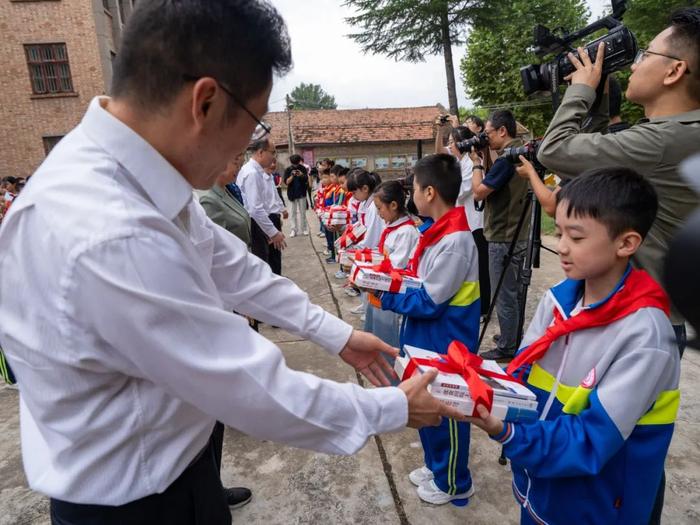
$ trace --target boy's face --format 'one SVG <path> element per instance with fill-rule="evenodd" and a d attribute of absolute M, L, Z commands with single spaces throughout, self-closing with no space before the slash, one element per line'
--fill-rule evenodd
<path fill-rule="evenodd" d="M 323 186 L 327 186 L 329 183 L 329 175 L 325 174 L 323 175 L 321 175 L 321 183 Z"/>
<path fill-rule="evenodd" d="M 433 188 L 429 186 L 425 188 L 421 188 L 414 177 L 413 186 L 413 200 L 420 216 L 431 216 L 431 207 Z"/>
<path fill-rule="evenodd" d="M 565 216 L 569 202 L 563 201 L 558 204 L 555 217 L 557 234 L 559 238 L 557 248 L 562 268 L 567 277 L 576 280 L 589 280 L 602 278 L 611 272 L 616 271 L 622 265 L 626 265 L 628 258 L 632 256 L 641 242 L 641 236 L 635 232 L 625 232 L 612 239 L 607 227 L 601 222 L 590 217 L 576 216 L 573 212 L 570 217 Z"/>
<path fill-rule="evenodd" d="M 331 174 L 329 178 L 331 183 L 332 184 L 336 184 L 338 183 L 338 179 L 336 175 L 335 174 Z"/>
<path fill-rule="evenodd" d="M 362 202 L 366 201 L 369 197 L 370 193 L 369 188 L 367 185 L 365 185 L 353 191 L 353 195 L 355 199 L 361 202 Z"/>
<path fill-rule="evenodd" d="M 347 190 L 347 184 L 346 186 L 347 179 L 345 175 L 343 175 L 338 177 L 338 183 L 343 189 Z"/>

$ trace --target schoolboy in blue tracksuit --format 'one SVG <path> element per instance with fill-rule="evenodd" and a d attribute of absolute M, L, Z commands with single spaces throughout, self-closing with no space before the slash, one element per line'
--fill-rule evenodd
<path fill-rule="evenodd" d="M 668 313 L 668 301 L 661 287 L 643 271 L 632 269 L 629 262 L 654 221 L 658 200 L 649 182 L 629 168 L 606 168 L 583 174 L 566 185 L 559 194 L 555 221 L 560 238 L 558 251 L 566 279 L 545 294 L 524 339 L 524 346 L 507 370 L 523 378 L 538 397 L 540 418 L 536 423 L 502 423 L 480 407 L 481 418 L 473 421 L 501 443 L 512 464 L 514 494 L 521 507 L 521 524 L 648 524 L 679 406 L 679 355 Z"/>
<path fill-rule="evenodd" d="M 422 235 L 409 266 L 424 282 L 420 289 L 409 289 L 404 293 L 380 293 L 382 308 L 404 315 L 401 343 L 445 354 L 449 344 L 455 340 L 462 341 L 471 351 L 476 352 L 480 312 L 480 301 L 477 251 L 462 207 L 454 208 L 460 190 L 461 174 L 457 160 L 451 155 L 439 154 L 422 158 L 414 167 L 414 201 L 420 215 L 432 218 L 434 222 Z M 419 431 L 424 451 L 425 466 L 411 472 L 409 478 L 418 488 L 419 498 L 434 504 L 443 504 L 453 500 L 457 505 L 465 504 L 474 491 L 468 464 L 469 440 L 469 425 L 445 418 L 439 427 L 427 427 Z"/>

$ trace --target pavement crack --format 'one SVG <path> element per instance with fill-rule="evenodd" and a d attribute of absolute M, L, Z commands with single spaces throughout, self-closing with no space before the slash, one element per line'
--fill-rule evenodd
<path fill-rule="evenodd" d="M 411 525 L 409 521 L 397 488 L 393 473 L 393 470 L 381 438 L 379 435 L 375 435 L 374 439 L 380 458 L 382 464 L 382 468 L 390 490 L 399 522 L 402 525 Z M 343 319 L 339 302 L 334 290 L 327 271 L 321 256 L 322 254 L 316 250 L 311 236 L 309 236 L 309 241 L 316 255 L 327 283 L 333 303 L 336 309 L 336 315 L 341 319 Z M 365 383 L 360 373 L 356 372 L 357 381 L 360 386 L 366 388 Z"/>

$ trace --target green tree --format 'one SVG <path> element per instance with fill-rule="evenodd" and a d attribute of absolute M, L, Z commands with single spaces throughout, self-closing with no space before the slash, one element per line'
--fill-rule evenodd
<path fill-rule="evenodd" d="M 550 97 L 529 99 L 524 94 L 519 69 L 527 64 L 543 62 L 532 52 L 533 40 L 533 29 L 537 23 L 551 28 L 562 27 L 570 31 L 585 27 L 589 15 L 584 0 L 510 0 L 496 3 L 487 22 L 479 23 L 470 34 L 467 45 L 467 53 L 460 65 L 463 81 L 467 89 L 467 93 L 476 105 L 490 109 L 500 106 L 513 110 L 515 117 L 535 134 L 543 134 L 552 116 Z"/>
<path fill-rule="evenodd" d="M 347 35 L 360 44 L 365 53 L 383 54 L 395 59 L 416 62 L 424 61 L 426 55 L 443 55 L 445 65 L 450 113 L 458 115 L 458 104 L 452 50 L 452 45 L 462 45 L 465 41 L 465 26 L 476 19 L 483 11 L 485 0 L 346 0 L 344 5 L 356 8 L 357 15 L 345 19 L 353 26 L 360 27 L 361 31 Z"/>
<path fill-rule="evenodd" d="M 629 0 L 627 12 L 624 16 L 624 24 L 635 34 L 640 48 L 647 48 L 652 39 L 669 24 L 670 15 L 676 8 L 690 6 L 697 6 L 699 1 L 677 0 Z M 644 116 L 643 108 L 623 98 L 621 113 L 623 118 L 632 124 Z M 624 92 L 627 86 L 631 71 L 627 70 L 616 74 Z"/>
<path fill-rule="evenodd" d="M 317 84 L 311 84 L 301 83 L 293 89 L 290 95 L 290 101 L 293 105 L 293 109 L 336 109 L 337 105 L 334 97 L 325 92 L 321 86 Z"/>

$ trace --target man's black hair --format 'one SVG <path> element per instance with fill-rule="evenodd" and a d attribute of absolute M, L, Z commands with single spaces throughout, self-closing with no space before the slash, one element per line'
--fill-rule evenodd
<path fill-rule="evenodd" d="M 330 169 L 330 173 L 335 175 L 338 176 L 344 171 L 345 167 L 339 164 L 334 164 Z"/>
<path fill-rule="evenodd" d="M 461 126 L 453 128 L 450 132 L 452 138 L 455 143 L 470 139 L 470 138 L 474 137 L 474 133 L 466 126 Z"/>
<path fill-rule="evenodd" d="M 357 169 L 350 174 L 347 178 L 346 184 L 349 192 L 353 192 L 358 189 L 360 189 L 364 186 L 368 186 L 370 194 L 372 194 L 378 185 L 377 177 L 376 174 L 369 172 L 363 169 Z"/>
<path fill-rule="evenodd" d="M 644 238 L 654 222 L 658 207 L 658 200 L 656 192 L 650 182 L 637 172 L 629 168 L 617 167 L 615 168 L 601 168 L 590 170 L 575 178 L 565 185 L 557 195 L 557 204 L 564 202 L 566 217 L 589 217 L 598 221 L 606 226 L 612 239 L 623 233 L 632 229 Z"/>
<path fill-rule="evenodd" d="M 396 180 L 386 181 L 378 186 L 375 196 L 382 202 L 388 205 L 395 201 L 398 205 L 397 209 L 398 213 L 402 215 L 406 213 L 406 196 L 402 183 Z"/>
<path fill-rule="evenodd" d="M 700 101 L 700 7 L 688 7 L 675 10 L 671 16 L 671 21 L 672 33 L 669 38 L 673 45 L 674 50 L 683 50 L 679 57 L 687 60 L 688 69 L 690 72 L 689 93 L 696 101 Z"/>
<path fill-rule="evenodd" d="M 491 123 L 492 127 L 496 130 L 500 129 L 501 127 L 505 127 L 508 134 L 511 138 L 515 138 L 517 134 L 517 123 L 511 111 L 507 110 L 497 110 L 492 113 L 488 119 Z"/>
<path fill-rule="evenodd" d="M 248 150 L 254 153 L 258 151 L 265 150 L 269 148 L 270 143 L 268 137 L 265 137 L 253 142 L 248 146 Z"/>
<path fill-rule="evenodd" d="M 484 128 L 484 123 L 482 119 L 476 115 L 469 115 L 465 120 L 465 122 L 470 120 L 474 122 L 475 124 L 481 128 L 482 132 Z"/>
<path fill-rule="evenodd" d="M 226 85 L 243 103 L 260 94 L 270 85 L 274 73 L 281 75 L 290 70 L 292 63 L 289 35 L 282 17 L 267 0 L 150 0 L 138 2 L 127 23 L 121 38 L 120 48 L 114 61 L 111 91 L 114 97 L 128 98 L 146 109 L 158 109 L 170 103 L 188 81 L 205 76 L 212 77 Z M 241 108 L 229 100 L 229 107 L 236 111 Z"/>
<path fill-rule="evenodd" d="M 301 164 L 303 159 L 302 158 L 301 156 L 297 154 L 294 154 L 289 157 L 290 164 L 296 165 Z"/>
<path fill-rule="evenodd" d="M 458 197 L 462 180 L 460 166 L 458 161 L 454 156 L 447 154 L 437 154 L 424 157 L 417 162 L 414 168 L 414 179 L 418 186 L 423 189 L 432 186 L 443 201 L 449 205 L 454 206 Z"/>

